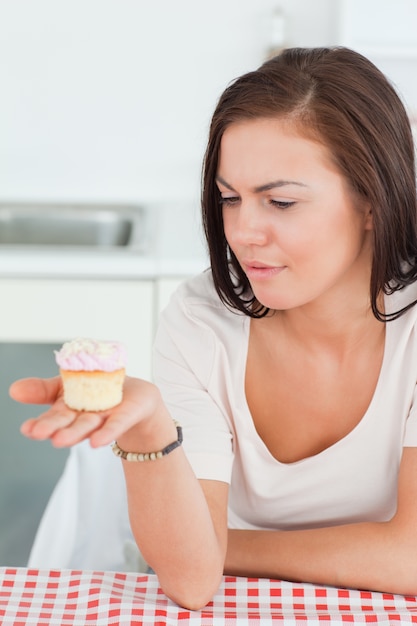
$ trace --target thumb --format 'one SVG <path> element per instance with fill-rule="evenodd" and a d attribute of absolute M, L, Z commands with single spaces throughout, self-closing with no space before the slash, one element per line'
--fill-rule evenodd
<path fill-rule="evenodd" d="M 11 398 L 21 403 L 38 404 L 53 404 L 62 393 L 62 383 L 61 379 L 58 375 L 57 377 L 47 379 L 37 378 L 27 378 L 18 380 L 12 383 L 9 389 L 9 394 Z"/>

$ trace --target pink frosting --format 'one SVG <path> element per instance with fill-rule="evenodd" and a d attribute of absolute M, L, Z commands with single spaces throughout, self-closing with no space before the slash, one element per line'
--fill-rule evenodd
<path fill-rule="evenodd" d="M 117 370 L 126 367 L 127 353 L 125 346 L 119 342 L 115 341 L 99 341 L 90 339 L 78 338 L 65 343 L 59 351 L 54 351 L 57 364 L 62 370 L 83 371 L 94 371 L 99 370 L 108 372 Z"/>

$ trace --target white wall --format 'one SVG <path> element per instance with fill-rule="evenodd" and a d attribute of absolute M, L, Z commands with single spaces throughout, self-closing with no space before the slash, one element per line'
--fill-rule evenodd
<path fill-rule="evenodd" d="M 270 41 L 271 15 L 278 2 L 273 0 L 30 0 L 0 0 L 0 199 L 87 200 L 138 201 L 198 198 L 200 171 L 208 123 L 218 96 L 232 78 L 259 65 L 264 59 Z M 289 0 L 283 4 L 288 14 L 288 40 L 311 45 L 329 40 L 332 0 Z M 311 19 L 315 19 L 316 29 L 311 30 Z M 311 3 L 318 9 L 312 17 Z"/>
<path fill-rule="evenodd" d="M 338 0 L 145 0 L 0 0 L 0 199 L 147 201 L 198 199 L 200 171 L 208 123 L 218 96 L 232 78 L 259 65 L 264 59 L 270 43 L 272 14 L 275 8 L 281 5 L 286 17 L 286 44 L 309 46 L 338 43 Z"/>

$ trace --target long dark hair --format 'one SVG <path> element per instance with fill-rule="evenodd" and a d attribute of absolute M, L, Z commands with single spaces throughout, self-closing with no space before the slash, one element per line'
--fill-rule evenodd
<path fill-rule="evenodd" d="M 378 320 L 385 321 L 398 317 L 417 302 L 412 302 L 399 311 L 387 315 L 377 307 L 380 293 L 392 293 L 417 280 L 417 209 L 414 147 L 410 123 L 404 106 L 392 85 L 380 70 L 361 54 L 343 47 L 331 48 L 297 48 L 287 49 L 257 69 L 242 76 L 231 83 L 221 95 L 212 118 L 203 169 L 202 198 L 203 221 L 215 286 L 220 297 L 225 304 L 252 317 L 261 317 L 269 311 L 255 299 L 245 275 L 225 239 L 220 198 L 215 180 L 217 172 L 221 139 L 227 126 L 242 120 L 283 117 L 293 120 L 299 132 L 317 139 L 329 149 L 337 166 L 350 185 L 351 189 L 369 204 L 373 217 L 373 255 L 370 288 L 371 309 Z"/>

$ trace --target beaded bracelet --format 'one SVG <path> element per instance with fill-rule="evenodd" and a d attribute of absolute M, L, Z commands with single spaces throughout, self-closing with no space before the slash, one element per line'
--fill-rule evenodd
<path fill-rule="evenodd" d="M 129 452 L 125 451 L 119 447 L 116 441 L 112 444 L 113 453 L 117 456 L 128 461 L 141 462 L 150 460 L 153 461 L 167 455 L 182 444 L 183 440 L 182 429 L 178 422 L 174 421 L 177 432 L 177 440 L 168 445 L 159 451 L 147 453 Z"/>

